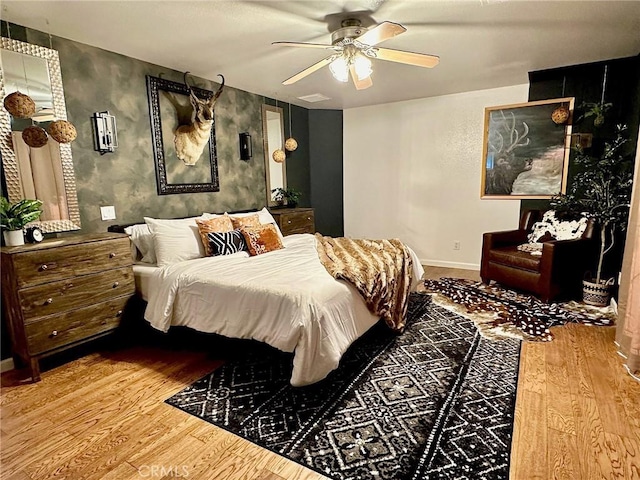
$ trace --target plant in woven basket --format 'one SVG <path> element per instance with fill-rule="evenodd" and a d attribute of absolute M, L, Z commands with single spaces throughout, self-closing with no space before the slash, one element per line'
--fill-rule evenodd
<path fill-rule="evenodd" d="M 568 193 L 556 196 L 551 201 L 551 208 L 561 214 L 583 214 L 595 220 L 600 229 L 600 244 L 597 270 L 594 283 L 599 284 L 607 283 L 601 279 L 604 257 L 614 246 L 617 233 L 626 229 L 629 211 L 633 177 L 633 153 L 626 148 L 628 140 L 626 133 L 627 126 L 617 124 L 615 139 L 606 142 L 598 155 L 590 155 L 581 147 L 576 148 L 575 163 L 581 168 L 574 176 Z"/>
<path fill-rule="evenodd" d="M 590 102 L 583 102 L 580 107 L 580 109 L 584 110 L 584 114 L 580 118 L 579 120 L 586 119 L 584 118 L 594 117 L 593 123 L 597 128 L 605 123 L 605 113 L 614 105 L 611 103 L 606 103 L 602 102 L 598 103 Z"/>

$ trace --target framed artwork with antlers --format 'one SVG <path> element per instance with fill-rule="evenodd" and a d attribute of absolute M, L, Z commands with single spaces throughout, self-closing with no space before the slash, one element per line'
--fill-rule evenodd
<path fill-rule="evenodd" d="M 219 184 L 213 107 L 224 85 L 224 79 L 218 93 L 187 85 L 187 74 L 185 74 L 185 83 L 180 83 L 147 75 L 147 88 L 151 125 L 152 140 L 156 171 L 158 195 L 203 192 L 219 192 Z"/>
<path fill-rule="evenodd" d="M 571 123 L 575 99 L 571 97 L 485 108 L 481 195 L 481 199 L 549 199 L 554 195 L 565 192 L 566 188 L 571 136 Z M 562 119 L 565 122 L 558 125 L 556 111 L 566 111 L 567 107 L 569 114 Z"/>

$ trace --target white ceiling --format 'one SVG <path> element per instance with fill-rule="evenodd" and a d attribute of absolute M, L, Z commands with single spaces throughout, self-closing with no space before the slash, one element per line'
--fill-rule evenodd
<path fill-rule="evenodd" d="M 525 83 L 530 71 L 634 55 L 640 53 L 640 1 L 512 1 L 489 0 L 464 1 L 398 0 L 252 1 L 228 0 L 200 1 L 25 1 L 3 0 L 0 15 L 4 20 L 157 64 L 211 79 L 222 72 L 230 86 L 311 108 L 340 109 Z M 384 47 L 440 55 L 440 64 L 432 70 L 378 60 L 374 62 L 373 87 L 359 92 L 352 85 L 336 82 L 326 67 L 291 86 L 282 86 L 281 81 L 328 55 L 324 50 L 278 47 L 270 45 L 275 41 L 330 43 L 330 33 L 348 12 L 356 12 L 367 27 L 387 20 L 406 25 L 408 32 L 383 43 Z M 331 99 L 313 104 L 295 98 L 317 92 Z"/>

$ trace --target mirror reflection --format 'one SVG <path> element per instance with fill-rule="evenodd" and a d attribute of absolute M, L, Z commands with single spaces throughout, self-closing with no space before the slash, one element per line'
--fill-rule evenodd
<path fill-rule="evenodd" d="M 281 163 L 274 161 L 273 156 L 274 151 L 280 149 L 284 149 L 284 131 L 283 108 L 263 104 L 262 108 L 265 161 L 268 205 L 272 206 L 277 204 L 273 197 L 271 190 L 278 188 L 287 189 L 286 174 L 286 160 Z"/>
<path fill-rule="evenodd" d="M 45 59 L 6 50 L 1 51 L 2 66 L 5 78 L 5 95 L 18 91 L 29 95 L 34 101 L 36 105 L 36 115 L 31 118 L 36 122 L 46 122 L 54 120 L 52 88 L 46 61 Z M 18 119 L 12 118 L 12 130 L 21 130 L 27 126 L 31 125 L 31 119 Z"/>
<path fill-rule="evenodd" d="M 51 137 L 45 146 L 38 148 L 29 147 L 22 138 L 22 130 L 34 124 L 46 129 L 50 122 L 59 119 L 67 119 L 59 64 L 58 53 L 54 50 L 9 39 L 2 37 L 0 55 L 3 74 L 0 78 L 0 99 L 16 91 L 29 95 L 36 104 L 36 113 L 31 119 L 15 119 L 0 107 L 0 150 L 2 154 L 2 163 L 7 185 L 7 195 L 12 203 L 24 198 L 39 199 L 43 201 L 43 212 L 38 223 L 45 233 L 80 229 L 80 219 L 70 145 L 59 144 Z"/>

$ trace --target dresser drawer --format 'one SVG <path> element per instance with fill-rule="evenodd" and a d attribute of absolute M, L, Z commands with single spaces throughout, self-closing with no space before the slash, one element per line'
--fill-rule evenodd
<path fill-rule="evenodd" d="M 122 295 L 131 295 L 134 291 L 134 277 L 131 267 L 125 267 L 114 270 L 109 270 L 99 273 L 82 276 L 27 288 L 20 291 L 19 295 L 25 321 L 55 313 L 87 306 Z"/>
<path fill-rule="evenodd" d="M 308 210 L 310 211 L 283 213 L 280 216 L 280 227 L 283 235 L 287 235 L 299 233 L 314 233 L 315 229 L 314 214 L 312 210 Z"/>
<path fill-rule="evenodd" d="M 98 334 L 112 330 L 118 327 L 124 308 L 130 296 L 123 296 L 102 303 L 56 315 L 43 318 L 25 325 L 28 349 L 31 355 L 39 354 L 69 344 L 85 339 Z"/>
<path fill-rule="evenodd" d="M 95 242 L 18 253 L 13 256 L 15 273 L 19 287 L 31 286 L 64 279 L 79 275 L 84 275 L 104 270 L 132 265 L 129 238 L 123 237 Z"/>

